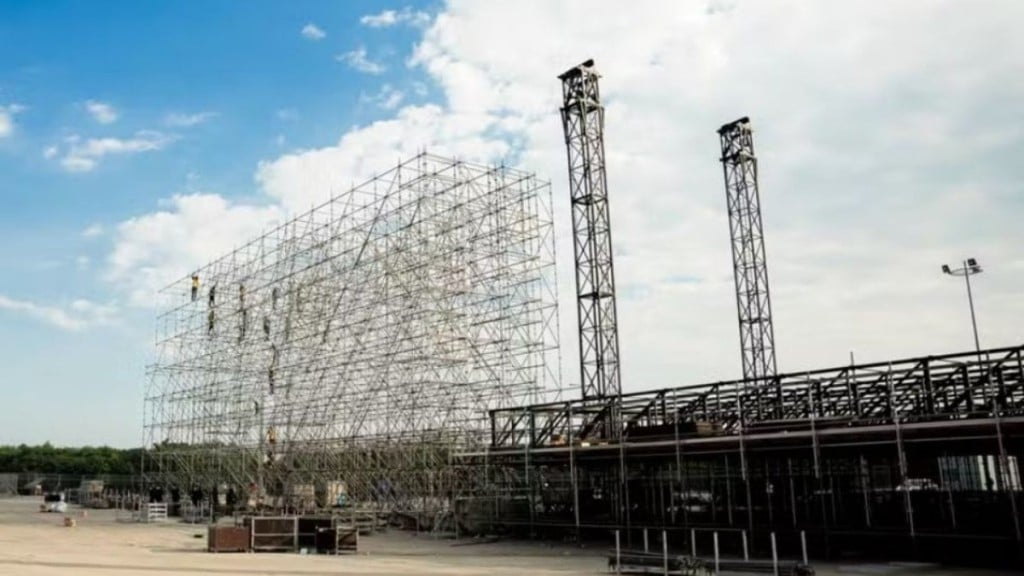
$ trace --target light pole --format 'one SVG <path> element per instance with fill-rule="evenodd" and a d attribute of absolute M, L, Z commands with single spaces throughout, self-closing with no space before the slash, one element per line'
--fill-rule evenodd
<path fill-rule="evenodd" d="M 963 276 L 966 284 L 972 323 L 974 339 L 976 347 L 976 351 L 980 354 L 980 342 L 979 340 L 970 281 L 969 279 L 971 275 L 977 274 L 983 271 L 975 258 L 969 258 L 962 262 L 961 268 L 951 269 L 949 265 L 943 265 L 942 268 L 943 273 L 953 276 Z"/>

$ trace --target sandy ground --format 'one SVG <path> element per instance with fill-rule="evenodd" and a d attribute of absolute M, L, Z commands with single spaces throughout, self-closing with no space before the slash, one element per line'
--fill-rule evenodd
<path fill-rule="evenodd" d="M 64 528 L 62 515 L 38 513 L 39 498 L 0 499 L 0 574 L 21 576 L 77 574 L 94 576 L 230 574 L 295 576 L 349 574 L 372 575 L 485 575 L 489 576 L 524 575 L 537 576 L 607 574 L 601 550 L 512 542 L 465 545 L 394 531 L 361 539 L 359 554 L 336 557 L 289 554 L 210 554 L 205 551 L 205 528 L 175 523 L 145 525 L 118 521 L 114 512 L 90 510 L 87 518 L 79 517 L 80 510 L 72 506 L 68 514 L 76 517 L 77 527 Z M 921 566 L 889 564 L 885 565 L 815 565 L 820 576 L 868 574 L 878 576 L 964 576 L 1012 574 Z"/>
<path fill-rule="evenodd" d="M 86 518 L 79 517 L 80 509 L 72 506 L 67 514 L 76 517 L 77 527 L 63 527 L 63 515 L 38 513 L 40 498 L 0 499 L 0 575 L 44 575 L 71 574 L 124 576 L 134 574 L 171 576 L 203 574 L 292 575 L 300 576 L 345 574 L 388 575 L 478 575 L 500 576 L 529 574 L 539 576 L 600 573 L 605 562 L 592 551 L 554 548 L 528 543 L 506 543 L 453 546 L 452 542 L 397 531 L 361 538 L 359 554 L 336 557 L 288 554 L 210 554 L 205 551 L 205 527 L 178 523 L 144 524 L 118 522 L 114 512 L 90 510 Z"/>

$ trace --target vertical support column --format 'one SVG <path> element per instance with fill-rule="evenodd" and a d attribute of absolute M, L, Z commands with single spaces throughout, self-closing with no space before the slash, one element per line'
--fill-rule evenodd
<path fill-rule="evenodd" d="M 886 376 L 888 388 L 890 415 L 894 422 L 898 455 L 898 460 L 901 486 L 903 487 L 905 510 L 907 516 L 911 539 L 916 544 L 916 531 L 913 507 L 909 486 L 907 483 L 908 478 L 908 465 L 904 448 L 901 422 L 899 415 L 895 408 L 894 404 L 891 400 L 894 393 L 892 377 L 892 367 L 890 363 Z"/>
<path fill-rule="evenodd" d="M 727 519 L 728 525 L 731 526 L 734 524 L 733 505 L 733 489 L 731 472 L 729 464 L 729 455 L 727 453 L 723 455 L 726 489 L 726 497 Z M 749 501 L 748 503 L 748 515 L 749 513 Z"/>
<path fill-rule="evenodd" d="M 684 525 L 689 525 L 687 508 L 684 504 L 687 492 L 686 488 L 683 481 L 681 444 L 679 432 L 679 419 L 680 417 L 678 405 L 678 390 L 673 392 L 673 409 L 674 435 L 676 466 L 676 487 L 679 491 L 679 498 L 678 507 L 682 507 Z M 675 511 L 677 504 L 674 497 L 675 489 L 673 489 L 673 510 Z M 675 512 L 673 515 L 673 523 L 676 523 Z"/>
<path fill-rule="evenodd" d="M 663 563 L 663 571 L 665 576 L 668 576 L 669 572 L 668 549 L 667 536 L 667 532 L 664 530 L 662 530 L 662 541 Z"/>
<path fill-rule="evenodd" d="M 790 505 L 793 526 L 796 527 L 798 522 L 797 519 L 797 507 L 795 491 L 795 481 L 793 475 L 792 461 L 791 458 L 787 458 L 787 468 L 789 483 Z"/>
<path fill-rule="evenodd" d="M 620 485 L 619 483 L 621 511 L 624 517 L 624 521 L 627 532 L 627 543 L 632 546 L 632 533 L 628 473 L 626 468 L 625 445 L 624 439 L 620 439 L 619 444 L 619 467 Z"/>
<path fill-rule="evenodd" d="M 715 573 L 717 576 L 720 571 L 720 563 L 719 542 L 718 533 L 716 530 L 713 534 L 714 551 Z"/>
<path fill-rule="evenodd" d="M 743 406 L 743 394 L 739 393 L 740 422 L 739 435 L 739 448 L 741 463 L 741 476 L 745 491 L 746 501 L 747 525 L 751 538 L 754 538 L 754 516 L 752 498 L 752 490 L 748 463 L 744 438 L 745 424 L 745 420 Z M 746 548 L 746 536 L 744 536 L 744 545 Z M 768 479 L 767 465 L 765 475 Z"/>
<path fill-rule="evenodd" d="M 620 531 L 615 529 L 615 534 L 616 566 L 616 574 L 621 573 L 621 546 Z"/>
<path fill-rule="evenodd" d="M 299 530 L 298 517 L 293 517 L 293 551 L 298 552 L 299 548 Z"/>
<path fill-rule="evenodd" d="M 528 494 L 527 500 L 529 507 L 529 536 L 531 540 L 535 537 L 534 529 L 535 517 L 535 494 L 533 486 L 533 475 L 531 472 L 530 451 L 533 434 L 531 429 L 530 439 L 525 446 L 524 470 L 526 477 L 526 482 Z"/>
<path fill-rule="evenodd" d="M 567 430 L 566 437 L 569 443 L 570 461 L 571 488 L 573 493 L 573 503 L 576 538 L 577 543 L 581 543 L 581 532 L 579 502 L 578 472 L 575 459 L 575 436 L 573 430 L 573 423 L 572 402 L 567 403 L 568 417 Z"/>
<path fill-rule="evenodd" d="M 771 534 L 771 544 L 773 567 L 773 573 L 775 576 L 779 576 L 779 570 L 776 537 L 774 530 Z"/>
<path fill-rule="evenodd" d="M 870 468 L 865 458 L 862 453 L 859 457 L 859 465 L 858 474 L 860 482 L 864 511 L 865 524 L 869 529 L 872 525 L 870 503 L 869 498 L 869 490 Z"/>

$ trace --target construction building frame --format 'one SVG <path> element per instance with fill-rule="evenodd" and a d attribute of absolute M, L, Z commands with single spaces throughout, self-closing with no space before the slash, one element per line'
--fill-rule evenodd
<path fill-rule="evenodd" d="M 162 294 L 167 306 L 158 318 L 156 360 L 150 369 L 145 416 L 146 478 L 154 486 L 234 491 L 239 505 L 284 510 L 329 507 L 340 501 L 433 514 L 447 509 L 461 479 L 450 475 L 450 454 L 489 443 L 488 411 L 559 397 L 558 318 L 550 185 L 530 174 L 500 166 L 488 167 L 423 153 L 309 210 L 167 287 Z"/>
<path fill-rule="evenodd" d="M 1020 461 L 1024 460 L 1024 346 L 776 375 L 768 383 L 781 392 L 781 405 L 757 406 L 757 390 L 740 380 L 625 394 L 603 407 L 582 399 L 491 411 L 492 443 L 486 450 L 459 455 L 463 466 L 487 470 L 484 481 L 464 496 L 463 509 L 471 510 L 488 531 L 552 538 L 606 539 L 616 529 L 626 541 L 638 546 L 643 532 L 668 533 L 672 548 L 711 554 L 712 532 L 720 532 L 723 550 L 739 554 L 741 544 L 763 554 L 770 553 L 769 534 L 776 534 L 781 552 L 799 558 L 802 532 L 814 557 L 856 554 L 871 558 L 923 557 L 959 562 L 1007 565 L 1021 561 L 1022 493 Z M 589 434 L 587 425 L 599 411 L 621 413 L 622 442 L 610 442 Z"/>

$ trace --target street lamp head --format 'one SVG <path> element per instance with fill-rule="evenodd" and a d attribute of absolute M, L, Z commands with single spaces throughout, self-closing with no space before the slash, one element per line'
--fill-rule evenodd
<path fill-rule="evenodd" d="M 948 265 L 944 264 L 943 266 L 942 264 L 942 272 L 946 274 L 952 274 L 950 267 Z"/>
<path fill-rule="evenodd" d="M 967 265 L 972 268 L 979 267 L 976 259 L 974 258 L 968 258 L 967 261 Z"/>

